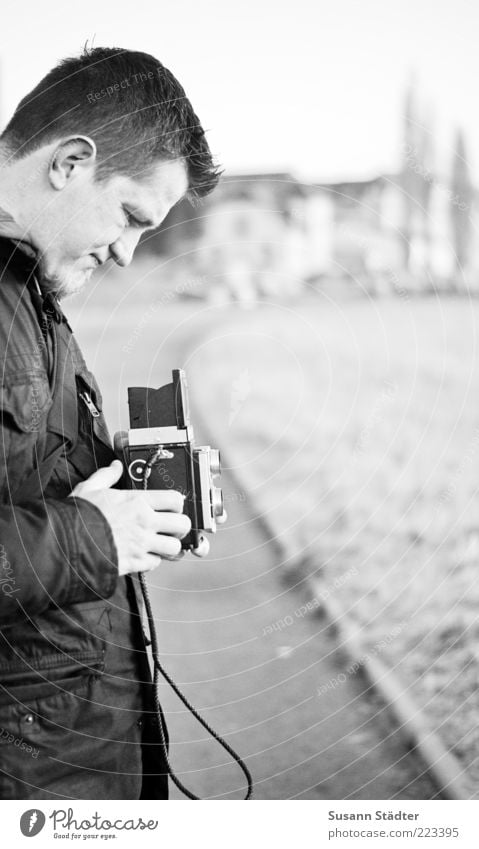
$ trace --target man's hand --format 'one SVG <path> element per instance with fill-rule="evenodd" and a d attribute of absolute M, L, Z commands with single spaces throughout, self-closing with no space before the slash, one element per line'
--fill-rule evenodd
<path fill-rule="evenodd" d="M 163 558 L 170 560 L 178 559 L 182 553 L 180 540 L 190 531 L 191 525 L 190 518 L 182 513 L 184 498 L 180 493 L 172 490 L 164 491 L 117 490 L 110 488 L 121 478 L 123 466 L 120 460 L 115 460 L 107 467 L 101 468 L 85 481 L 78 484 L 70 494 L 89 501 L 99 508 L 110 525 L 118 554 L 119 575 L 150 570 L 156 567 Z"/>

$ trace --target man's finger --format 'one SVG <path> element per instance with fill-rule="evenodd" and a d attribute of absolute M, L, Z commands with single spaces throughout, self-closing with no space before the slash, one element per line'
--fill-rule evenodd
<path fill-rule="evenodd" d="M 173 512 L 158 511 L 151 513 L 151 526 L 156 533 L 167 534 L 177 537 L 181 539 L 191 530 L 191 520 L 187 515 L 183 514 L 179 515 Z"/>
<path fill-rule="evenodd" d="M 180 553 L 176 556 L 174 557 L 170 557 L 166 558 L 168 561 L 173 562 L 177 562 L 182 560 L 185 556 L 187 552 L 185 549 L 181 549 Z"/>
<path fill-rule="evenodd" d="M 157 534 L 153 534 L 149 537 L 148 546 L 148 553 L 168 557 L 174 557 L 178 556 L 181 550 L 181 544 L 179 540 L 171 536 L 164 536 Z"/>
<path fill-rule="evenodd" d="M 123 470 L 123 465 L 120 460 L 115 460 L 107 467 L 103 467 L 99 469 L 94 473 L 85 481 L 81 485 L 82 492 L 91 492 L 112 487 L 121 477 Z"/>
<path fill-rule="evenodd" d="M 145 563 L 147 568 L 139 571 L 150 571 L 154 569 L 161 564 L 162 557 L 154 554 L 148 553 L 145 558 L 144 565 Z"/>
<path fill-rule="evenodd" d="M 153 510 L 166 511 L 181 513 L 183 512 L 184 496 L 176 490 L 147 490 L 141 493 L 142 495 Z"/>

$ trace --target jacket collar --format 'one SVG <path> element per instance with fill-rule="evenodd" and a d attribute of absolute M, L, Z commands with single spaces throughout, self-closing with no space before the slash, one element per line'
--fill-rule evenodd
<path fill-rule="evenodd" d="M 0 237 L 0 262 L 5 268 L 7 267 L 13 271 L 19 273 L 25 281 L 31 291 L 36 303 L 45 313 L 50 315 L 57 323 L 68 322 L 62 311 L 58 301 L 54 294 L 48 292 L 44 295 L 39 286 L 35 274 L 38 264 L 37 258 L 26 254 L 15 241 L 4 237 Z"/>
<path fill-rule="evenodd" d="M 35 256 L 29 256 L 19 247 L 19 243 L 11 239 L 0 236 L 0 259 L 3 265 L 7 266 L 13 270 L 17 270 L 24 274 L 30 275 L 36 268 L 38 263 Z"/>

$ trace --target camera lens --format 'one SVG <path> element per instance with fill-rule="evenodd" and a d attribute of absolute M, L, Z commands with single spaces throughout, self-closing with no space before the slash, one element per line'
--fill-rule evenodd
<path fill-rule="evenodd" d="M 221 466 L 220 451 L 217 449 L 210 448 L 210 470 L 212 475 L 221 474 Z"/>
<path fill-rule="evenodd" d="M 211 496 L 213 517 L 217 517 L 223 515 L 224 506 L 223 495 L 221 487 L 212 487 Z"/>

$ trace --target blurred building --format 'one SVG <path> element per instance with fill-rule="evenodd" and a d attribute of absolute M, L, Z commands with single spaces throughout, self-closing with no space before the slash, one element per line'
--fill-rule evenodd
<path fill-rule="evenodd" d="M 430 111 L 418 106 L 415 85 L 411 85 L 405 97 L 401 168 L 396 174 L 380 175 L 367 180 L 305 185 L 289 173 L 258 173 L 225 176 L 211 197 L 197 210 L 185 202 L 174 208 L 161 231 L 149 243 L 154 250 L 180 259 L 181 275 L 204 281 L 204 293 L 212 298 L 245 301 L 273 296 L 294 297 L 307 285 L 351 293 L 390 294 L 406 297 L 417 292 L 439 291 L 479 293 L 479 198 L 469 176 L 464 136 L 459 131 L 447 173 L 440 173 L 436 164 Z"/>
<path fill-rule="evenodd" d="M 231 299 L 245 301 L 272 296 L 293 297 L 306 285 L 377 295 L 392 293 L 402 296 L 432 290 L 475 292 L 479 290 L 479 206 L 477 193 L 468 187 L 456 193 L 446 182 L 424 171 L 413 176 L 421 180 L 427 179 L 427 200 L 422 185 L 420 195 L 411 184 L 411 175 L 404 171 L 400 174 L 379 176 L 370 180 L 325 184 L 305 185 L 289 174 L 232 175 L 224 178 L 215 192 L 199 210 L 185 202 L 173 210 L 154 242 L 156 251 L 180 258 L 183 275 L 204 280 L 205 294 L 214 299 Z"/>

